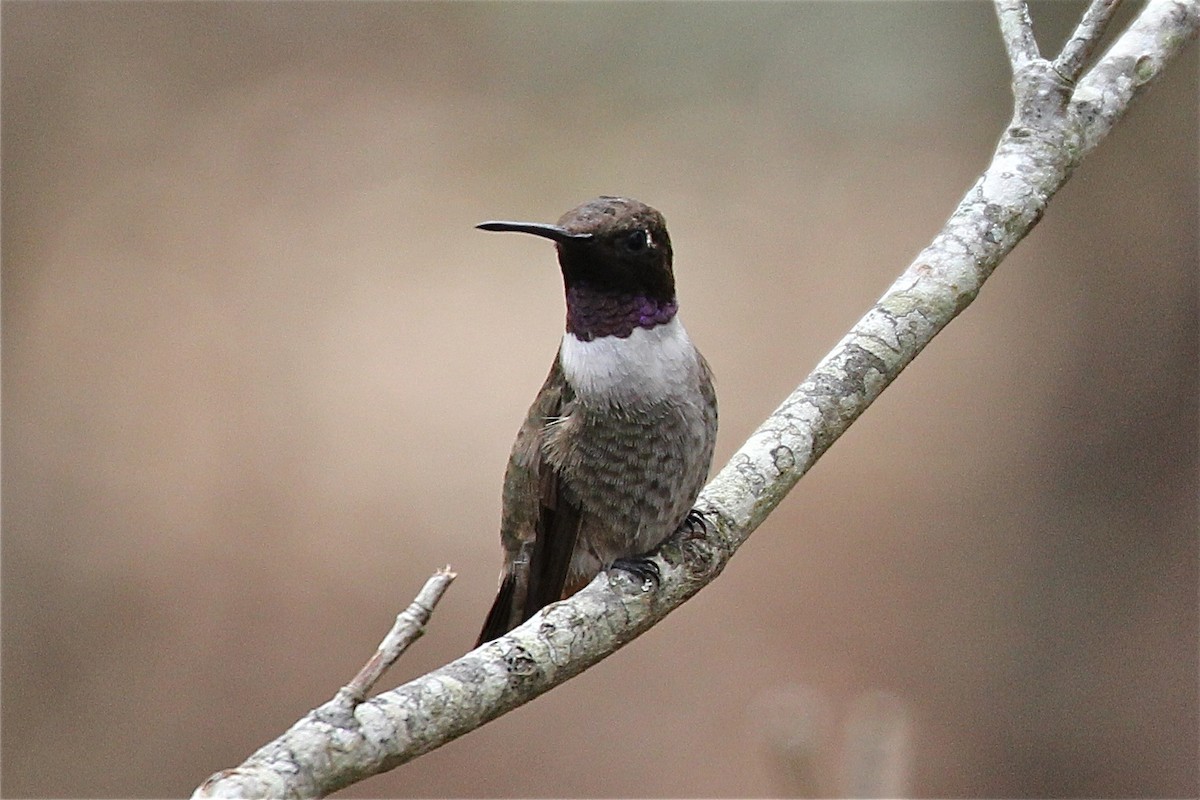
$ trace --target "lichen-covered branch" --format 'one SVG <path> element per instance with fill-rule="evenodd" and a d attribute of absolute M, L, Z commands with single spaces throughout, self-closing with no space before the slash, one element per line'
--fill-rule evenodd
<path fill-rule="evenodd" d="M 1013 69 L 1014 112 L 987 169 L 966 194 L 940 232 L 835 348 L 744 444 L 706 488 L 697 503 L 710 522 L 706 531 L 681 531 L 664 545 L 658 557 L 662 580 L 657 591 L 644 591 L 626 578 L 602 574 L 573 598 L 551 605 L 508 634 L 394 690 L 355 706 L 319 707 L 235 770 L 215 775 L 197 790 L 196 797 L 306 797 L 323 795 L 416 758 L 555 687 L 619 649 L 714 579 L 737 549 L 826 450 L 902 370 L 973 298 L 998 264 L 1034 226 L 1084 155 L 1096 146 L 1133 100 L 1197 32 L 1200 11 L 1195 1 L 1151 0 L 1098 64 L 1076 84 L 1038 54 L 1023 1 L 997 0 L 997 10 Z M 1071 66 L 1086 59 L 1111 13 L 1104 4 L 1094 2 L 1081 26 L 1079 45 L 1070 40 L 1062 59 Z"/>
<path fill-rule="evenodd" d="M 1152 0 L 1092 69 L 1080 79 L 1071 99 L 1071 112 L 1080 124 L 1082 136 L 1080 157 L 1087 154 L 1103 140 L 1134 99 L 1158 77 L 1165 65 L 1196 37 L 1200 22 L 1200 3 L 1195 0 Z"/>
<path fill-rule="evenodd" d="M 1039 50 L 1034 36 L 1031 18 L 1025 0 L 995 0 L 995 4 L 1001 36 L 1014 72 L 1018 71 L 1027 64 L 1040 58 Z"/>
<path fill-rule="evenodd" d="M 376 652 L 353 679 L 339 691 L 335 699 L 350 709 L 363 701 L 380 678 L 418 638 L 422 635 L 435 607 L 456 576 L 448 566 L 439 570 L 428 580 L 412 603 L 398 615 L 393 626 L 378 647 Z"/>
<path fill-rule="evenodd" d="M 1064 79 L 1075 82 L 1102 38 L 1106 28 L 1123 0 L 1092 0 L 1081 20 L 1055 61 L 1055 68 Z"/>
<path fill-rule="evenodd" d="M 314 797 L 329 793 L 328 776 L 342 772 L 353 773 L 353 763 L 374 755 L 368 742 L 348 734 L 362 729 L 354 714 L 374 684 L 424 631 L 434 609 L 456 575 L 448 566 L 435 572 L 408 607 L 401 613 L 372 656 L 354 678 L 328 702 L 310 712 L 283 735 L 260 749 L 239 766 L 213 774 L 195 792 L 195 796 L 228 797 Z M 358 773 L 358 778 L 367 777 L 375 771 Z"/>

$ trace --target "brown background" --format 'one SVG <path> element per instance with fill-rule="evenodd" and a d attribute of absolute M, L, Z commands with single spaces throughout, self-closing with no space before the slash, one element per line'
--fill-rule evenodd
<path fill-rule="evenodd" d="M 671 223 L 685 320 L 719 376 L 722 462 L 927 242 L 984 165 L 1008 115 L 1007 70 L 990 5 L 7 4 L 3 6 L 3 788 L 6 795 L 175 796 L 246 755 L 344 684 L 432 569 L 450 562 L 460 574 L 427 635 L 384 682 L 390 687 L 461 654 L 474 637 L 495 586 L 500 481 L 509 442 L 551 359 L 562 324 L 561 286 L 546 243 L 473 232 L 473 223 L 495 217 L 547 220 L 596 193 L 628 193 L 661 208 Z M 910 792 L 952 796 L 1195 795 L 1197 782 L 1197 57 L 1193 47 L 1080 170 L 974 304 L 833 448 L 711 587 L 637 643 L 547 697 L 346 795 L 766 795 L 800 790 L 770 752 L 775 725 L 809 725 L 825 740 L 814 790 L 834 794 L 848 712 L 861 694 L 882 689 L 901 699 L 913 726 Z M 1042 46 L 1056 49 L 1080 6 L 1034 6 Z"/>

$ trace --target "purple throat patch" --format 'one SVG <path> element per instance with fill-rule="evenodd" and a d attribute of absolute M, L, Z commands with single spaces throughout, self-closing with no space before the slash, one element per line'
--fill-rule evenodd
<path fill-rule="evenodd" d="M 572 287 L 566 294 L 567 308 L 566 330 L 582 341 L 590 341 L 598 337 L 611 336 L 626 338 L 637 328 L 651 329 L 658 325 L 667 323 L 676 315 L 678 306 L 675 300 L 664 301 L 637 295 L 604 293 L 584 288 Z"/>

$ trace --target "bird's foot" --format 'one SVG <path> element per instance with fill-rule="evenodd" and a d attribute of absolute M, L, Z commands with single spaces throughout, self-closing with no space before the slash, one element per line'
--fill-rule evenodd
<path fill-rule="evenodd" d="M 692 536 L 705 533 L 707 531 L 708 521 L 703 512 L 696 508 L 692 508 L 688 512 L 683 521 L 681 522 L 678 530 Z"/>
<path fill-rule="evenodd" d="M 613 561 L 611 568 L 623 571 L 629 574 L 641 583 L 643 591 L 652 590 L 657 590 L 661 580 L 660 570 L 656 562 L 648 554 L 617 559 Z"/>

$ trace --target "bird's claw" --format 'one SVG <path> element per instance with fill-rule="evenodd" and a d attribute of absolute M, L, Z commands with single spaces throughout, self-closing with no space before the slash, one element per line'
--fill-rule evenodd
<path fill-rule="evenodd" d="M 641 582 L 644 586 L 648 583 L 652 584 L 652 589 L 657 589 L 661 581 L 661 573 L 657 563 L 649 555 L 643 555 L 616 559 L 611 565 L 613 569 L 618 569 L 628 573 Z"/>
<path fill-rule="evenodd" d="M 684 519 L 679 526 L 680 530 L 690 535 L 694 535 L 706 532 L 708 523 L 707 519 L 703 512 L 695 508 L 691 508 L 688 512 Z"/>

